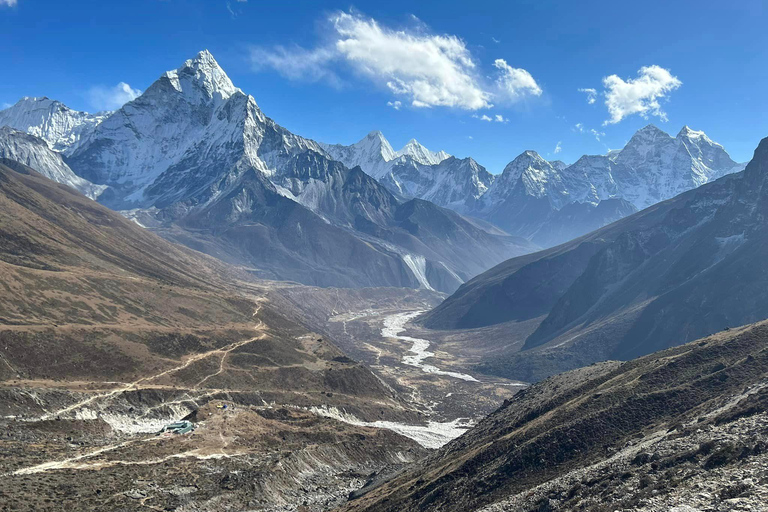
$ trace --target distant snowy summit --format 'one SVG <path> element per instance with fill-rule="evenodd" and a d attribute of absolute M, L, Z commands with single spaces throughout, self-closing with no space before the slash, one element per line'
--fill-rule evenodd
<path fill-rule="evenodd" d="M 467 211 L 467 202 L 478 198 L 485 193 L 493 180 L 493 175 L 471 158 L 458 159 L 443 151 L 433 152 L 412 138 L 401 150 L 395 151 L 381 132 L 373 131 L 357 143 L 348 146 L 340 145 L 320 144 L 333 159 L 343 162 L 348 167 L 360 166 L 362 170 L 377 179 L 394 193 L 403 197 L 424 199 L 460 212 Z"/>

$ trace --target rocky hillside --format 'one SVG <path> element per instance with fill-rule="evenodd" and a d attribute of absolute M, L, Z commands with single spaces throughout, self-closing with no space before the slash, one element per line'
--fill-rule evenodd
<path fill-rule="evenodd" d="M 553 377 L 521 392 L 461 437 L 344 507 L 344 511 L 510 511 L 573 510 L 596 511 L 623 510 L 765 510 L 765 473 L 768 463 L 765 424 L 768 412 L 768 325 L 761 323 L 729 331 L 626 363 L 604 362 Z"/>

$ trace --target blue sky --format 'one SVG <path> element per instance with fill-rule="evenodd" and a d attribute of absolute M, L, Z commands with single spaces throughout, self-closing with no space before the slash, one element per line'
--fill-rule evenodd
<path fill-rule="evenodd" d="M 602 153 L 622 146 L 636 130 L 651 122 L 673 135 L 686 124 L 723 144 L 736 160 L 747 161 L 761 138 L 768 135 L 768 8 L 764 0 L 717 1 L 569 2 L 538 0 L 485 2 L 419 1 L 356 2 L 235 0 L 140 0 L 122 1 L 0 0 L 0 105 L 14 102 L 23 96 L 49 96 L 77 109 L 92 111 L 146 88 L 165 70 L 173 69 L 205 47 L 211 51 L 236 85 L 254 96 L 266 114 L 296 133 L 327 142 L 353 143 L 375 128 L 382 131 L 397 149 L 413 137 L 434 150 L 443 149 L 460 157 L 471 156 L 496 174 L 521 151 L 532 148 L 547 158 L 572 162 L 584 153 Z M 588 104 L 589 94 L 578 89 L 595 89 L 594 102 Z"/>

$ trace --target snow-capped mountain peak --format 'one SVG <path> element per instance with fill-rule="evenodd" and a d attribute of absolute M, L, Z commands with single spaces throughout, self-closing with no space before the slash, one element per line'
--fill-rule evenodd
<path fill-rule="evenodd" d="M 105 112 L 91 114 L 71 109 L 61 102 L 44 97 L 24 97 L 7 109 L 0 111 L 0 126 L 8 126 L 42 139 L 54 150 L 68 154 L 75 150 L 85 137 L 111 113 Z"/>
<path fill-rule="evenodd" d="M 397 165 L 408 164 L 408 158 L 413 163 L 420 165 L 436 165 L 450 157 L 445 151 L 434 152 L 429 150 L 413 138 L 401 150 L 395 151 L 389 142 L 380 131 L 372 131 L 368 135 L 358 142 L 348 146 L 337 144 L 319 144 L 333 159 L 343 162 L 349 169 L 359 165 L 366 173 L 375 178 L 380 179 L 387 175 Z"/>
<path fill-rule="evenodd" d="M 114 193 L 108 200 L 110 206 L 118 208 L 134 208 L 180 201 L 194 195 L 198 201 L 217 192 L 213 184 L 235 177 L 246 169 L 252 168 L 271 176 L 280 165 L 296 153 L 309 150 L 323 152 L 316 143 L 292 134 L 280 127 L 261 112 L 254 99 L 235 87 L 210 53 L 204 50 L 177 69 L 163 74 L 141 95 L 108 117 L 90 136 L 86 144 L 71 155 L 70 163 L 80 174 L 93 182 L 112 185 Z"/>
<path fill-rule="evenodd" d="M 401 156 L 407 155 L 411 157 L 419 163 L 426 165 L 435 165 L 450 157 L 450 155 L 444 151 L 434 152 L 430 151 L 415 139 L 411 139 L 401 150 L 397 151 L 396 156 L 400 157 Z"/>
<path fill-rule="evenodd" d="M 96 199 L 107 187 L 103 185 L 95 185 L 76 175 L 64 161 L 59 153 L 51 149 L 46 141 L 23 131 L 14 129 L 8 126 L 1 126 L 0 131 L 0 158 L 5 158 L 19 162 L 32 168 L 53 181 L 66 185 L 84 194 L 92 199 Z"/>
<path fill-rule="evenodd" d="M 175 89 L 179 92 L 183 92 L 188 94 L 201 93 L 204 100 L 209 100 L 217 96 L 222 100 L 226 100 L 238 91 L 228 76 L 208 50 L 202 50 L 195 58 L 185 61 L 183 65 L 176 70 L 166 72 L 163 76 L 167 78 Z"/>

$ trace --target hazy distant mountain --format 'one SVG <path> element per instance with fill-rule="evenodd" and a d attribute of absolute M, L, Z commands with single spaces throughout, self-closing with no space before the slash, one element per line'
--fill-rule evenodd
<path fill-rule="evenodd" d="M 44 140 L 24 132 L 13 129 L 7 126 L 0 126 L 0 158 L 5 158 L 19 162 L 35 169 L 48 178 L 56 182 L 67 185 L 93 199 L 97 198 L 107 187 L 103 185 L 96 185 L 76 175 L 64 161 L 60 154 L 50 149 L 48 145 Z"/>
<path fill-rule="evenodd" d="M 554 166 L 542 158 L 535 151 L 526 151 L 506 166 L 503 173 L 491 185 L 487 193 L 482 196 L 469 213 L 485 219 L 514 235 L 529 239 L 543 247 L 553 246 L 611 223 L 636 211 L 634 206 L 620 198 L 590 201 L 573 201 L 567 175 L 568 169 L 560 165 Z"/>
<path fill-rule="evenodd" d="M 359 165 L 363 171 L 377 179 L 381 178 L 387 174 L 393 166 L 404 161 L 403 157 L 421 165 L 435 165 L 451 156 L 444 151 L 432 152 L 412 138 L 401 150 L 395 151 L 380 131 L 372 131 L 365 138 L 354 144 L 347 146 L 336 144 L 320 144 L 325 151 L 334 159 L 339 161 L 351 168 Z"/>
<path fill-rule="evenodd" d="M 638 210 L 667 199 L 727 174 L 741 170 L 743 166 L 733 161 L 719 144 L 713 142 L 702 132 L 696 132 L 685 126 L 675 139 L 650 124 L 637 132 L 623 149 L 607 155 L 584 156 L 568 167 L 563 162 L 549 163 L 533 151 L 526 151 L 510 163 L 469 213 L 488 220 L 511 233 L 531 240 L 541 246 L 557 245 L 624 217 Z"/>
<path fill-rule="evenodd" d="M 370 133 L 362 140 L 350 146 L 321 144 L 324 150 L 333 158 L 343 163 L 349 167 L 360 166 L 363 171 L 377 179 L 393 193 L 406 198 L 415 198 L 427 200 L 444 207 L 463 213 L 472 209 L 476 200 L 486 192 L 493 181 L 493 175 L 471 158 L 459 159 L 452 157 L 444 151 L 432 152 L 412 138 L 401 150 L 395 152 L 381 132 L 375 131 Z"/>
<path fill-rule="evenodd" d="M 741 170 L 743 166 L 733 161 L 719 144 L 713 142 L 703 133 L 685 127 L 673 138 L 650 124 L 636 133 L 624 149 L 605 155 L 584 156 L 570 166 L 561 161 L 547 162 L 533 150 L 524 152 L 507 165 L 501 175 L 495 177 L 471 158 L 459 159 L 440 153 L 431 152 L 413 140 L 400 151 L 395 151 L 380 132 L 373 132 L 357 143 L 349 146 L 321 144 L 328 154 L 349 166 L 359 166 L 398 196 L 424 199 L 459 212 L 487 220 L 513 235 L 528 239 L 540 246 L 553 246 L 602 227 L 639 210 L 729 173 Z"/>
<path fill-rule="evenodd" d="M 768 279 L 762 262 L 768 257 L 768 231 L 762 217 L 767 213 L 768 139 L 764 139 L 744 171 L 724 177 L 646 209 L 616 223 L 558 247 L 507 261 L 470 281 L 423 319 L 428 326 L 437 328 L 474 327 L 543 317 L 538 329 L 526 339 L 524 350 L 505 362 L 498 361 L 494 371 L 504 371 L 519 376 L 525 370 L 531 379 L 602 359 L 627 359 L 728 328 L 768 318 Z"/>
<path fill-rule="evenodd" d="M 462 213 L 471 211 L 480 197 L 486 192 L 495 178 L 472 158 L 460 159 L 449 157 L 436 164 L 427 165 L 421 164 L 413 159 L 401 158 L 395 161 L 392 167 L 379 181 L 394 193 L 407 197 L 424 199 L 439 205 Z"/>

